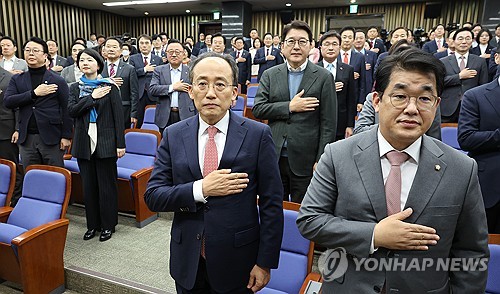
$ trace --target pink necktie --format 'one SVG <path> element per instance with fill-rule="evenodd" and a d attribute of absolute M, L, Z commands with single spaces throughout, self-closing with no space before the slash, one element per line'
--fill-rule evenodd
<path fill-rule="evenodd" d="M 348 54 L 346 51 L 344 54 L 343 63 L 348 64 L 349 64 L 348 55 Z"/>
<path fill-rule="evenodd" d="M 436 39 L 438 49 L 440 49 L 442 47 L 441 42 L 441 41 L 439 38 L 437 41 Z"/>
<path fill-rule="evenodd" d="M 214 137 L 218 130 L 215 126 L 209 126 L 207 131 L 209 136 L 208 140 L 205 147 L 204 163 L 203 170 L 203 177 L 206 177 L 208 174 L 217 169 L 218 165 L 218 157 L 217 148 Z M 205 235 L 203 235 L 202 239 L 201 252 L 201 256 L 205 259 Z"/>
<path fill-rule="evenodd" d="M 460 71 L 464 70 L 466 66 L 465 63 L 465 57 L 463 56 L 458 57 L 461 59 L 460 66 Z"/>
<path fill-rule="evenodd" d="M 407 153 L 395 151 L 394 150 L 387 153 L 386 156 L 390 163 L 391 167 L 388 177 L 385 184 L 385 188 L 387 209 L 387 216 L 397 213 L 401 211 L 401 172 L 400 165 L 406 161 L 409 157 Z"/>
<path fill-rule="evenodd" d="M 111 64 L 110 66 L 110 70 L 109 75 L 110 77 L 114 77 L 116 73 L 114 68 L 115 66 L 115 64 Z"/>

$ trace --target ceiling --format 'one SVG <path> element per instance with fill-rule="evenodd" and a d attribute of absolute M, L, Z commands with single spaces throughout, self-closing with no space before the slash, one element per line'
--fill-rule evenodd
<path fill-rule="evenodd" d="M 104 6 L 102 2 L 119 2 L 128 0 L 57 0 L 60 2 L 92 10 L 102 10 L 108 12 L 130 17 L 139 17 L 144 16 L 144 12 L 149 12 L 149 16 L 186 15 L 186 10 L 189 9 L 191 14 L 206 14 L 221 10 L 221 0 L 196 0 L 177 3 L 138 5 L 111 7 Z M 245 2 L 251 3 L 253 11 L 263 11 L 293 9 L 299 9 L 338 6 L 346 6 L 350 4 L 348 0 L 253 0 Z M 394 3 L 425 2 L 424 0 L 356 0 L 358 5 L 366 5 Z M 291 7 L 284 6 L 288 2 L 292 3 Z M 232 2 L 231 0 L 227 0 L 223 2 Z"/>

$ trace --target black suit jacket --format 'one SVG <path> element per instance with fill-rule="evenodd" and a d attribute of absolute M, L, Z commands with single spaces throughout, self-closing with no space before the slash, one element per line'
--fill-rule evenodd
<path fill-rule="evenodd" d="M 380 39 L 375 39 L 374 42 L 373 47 L 369 48 L 372 49 L 374 47 L 379 49 L 379 53 L 378 51 L 377 56 L 381 54 L 382 53 L 387 51 L 383 41 Z M 371 45 L 370 41 L 368 38 L 368 42 L 370 43 L 370 47 Z"/>
<path fill-rule="evenodd" d="M 356 88 L 357 104 L 363 104 L 366 98 L 367 93 L 366 86 L 366 74 L 365 55 L 358 53 L 353 49 L 349 52 L 351 52 L 351 56 L 349 61 L 349 65 L 353 67 L 355 72 L 359 73 L 360 77 L 355 80 Z M 338 62 L 343 62 L 343 56 L 338 55 Z"/>
<path fill-rule="evenodd" d="M 146 73 L 144 70 L 144 60 L 141 53 L 133 54 L 129 59 L 129 64 L 135 68 L 138 79 L 138 86 L 139 84 L 138 93 L 138 98 L 141 99 L 145 90 L 148 90 L 153 74 L 153 72 Z M 161 58 L 151 53 L 151 60 L 148 62 L 157 66 L 164 64 Z"/>
<path fill-rule="evenodd" d="M 109 94 L 100 99 L 93 99 L 91 95 L 87 95 L 80 98 L 79 84 L 75 83 L 71 85 L 68 107 L 70 116 L 75 119 L 75 128 L 74 137 L 71 150 L 71 154 L 77 158 L 89 160 L 91 156 L 90 149 L 90 138 L 88 134 L 90 110 L 95 107 L 98 115 L 96 120 L 97 128 L 97 145 L 94 154 L 97 158 L 108 158 L 117 156 L 117 148 L 125 148 L 123 113 L 121 102 L 121 98 L 117 87 L 113 85 Z"/>
<path fill-rule="evenodd" d="M 138 80 L 136 72 L 134 67 L 120 60 L 116 72 L 115 76 L 123 78 L 123 83 L 120 88 L 120 93 L 123 106 L 131 106 L 131 117 L 136 119 L 137 115 L 137 106 L 139 98 L 139 91 Z M 105 78 L 109 76 L 109 71 L 106 61 L 101 75 Z"/>
<path fill-rule="evenodd" d="M 59 144 L 62 138 L 72 139 L 72 120 L 69 116 L 67 107 L 69 92 L 68 86 L 64 79 L 59 75 L 51 71 L 46 71 L 43 77 L 43 82 L 47 84 L 55 84 L 59 87 L 55 93 L 39 97 L 35 96 L 32 88 L 30 71 L 13 76 L 5 93 L 4 100 L 4 105 L 8 108 L 12 109 L 19 108 L 19 138 L 18 143 L 23 144 L 26 139 L 28 126 L 31 115 L 35 115 L 39 133 L 43 142 L 47 145 L 54 145 Z"/>
<path fill-rule="evenodd" d="M 337 122 L 336 138 L 340 139 L 345 137 L 345 131 L 347 127 L 354 128 L 355 118 L 357 110 L 356 108 L 357 100 L 355 89 L 354 70 L 352 66 L 342 63 L 337 62 L 337 65 L 335 78 L 335 82 L 341 82 L 344 84 L 342 90 L 336 92 L 337 96 L 337 107 L 338 111 Z M 317 65 L 324 68 L 324 61 L 320 61 Z"/>
<path fill-rule="evenodd" d="M 424 50 L 426 52 L 433 54 L 437 52 L 438 48 L 437 42 L 434 40 L 427 42 L 423 45 L 422 50 Z M 444 39 L 442 46 L 446 47 L 447 49 L 448 45 L 446 42 L 446 39 Z"/>
<path fill-rule="evenodd" d="M 270 55 L 276 56 L 274 60 L 266 60 L 266 51 L 264 50 L 268 49 L 264 46 L 264 47 L 259 48 L 256 52 L 253 63 L 255 64 L 259 64 L 259 68 L 258 75 L 257 79 L 260 81 L 260 79 L 264 71 L 276 65 L 278 65 L 284 63 L 284 61 L 281 55 L 281 51 L 271 46 L 271 51 Z"/>
<path fill-rule="evenodd" d="M 5 107 L 3 102 L 4 98 L 4 94 L 11 79 L 12 75 L 11 73 L 0 67 L 0 140 L 11 140 L 12 135 L 17 128 L 17 121 L 18 113 L 17 109 L 13 110 L 14 109 L 9 109 Z"/>
<path fill-rule="evenodd" d="M 252 62 L 250 53 L 246 50 L 242 50 L 242 53 L 240 57 L 246 58 L 246 62 L 241 62 L 236 61 L 236 55 L 236 51 L 231 51 L 230 54 L 235 60 L 237 63 L 238 69 L 238 83 L 241 84 L 245 84 L 247 80 L 250 81 L 251 79 L 251 68 Z"/>

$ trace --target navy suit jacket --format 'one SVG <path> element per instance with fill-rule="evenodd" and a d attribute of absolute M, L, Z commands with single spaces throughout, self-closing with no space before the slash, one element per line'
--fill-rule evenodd
<path fill-rule="evenodd" d="M 222 197 L 208 197 L 206 204 L 195 202 L 193 195 L 193 183 L 203 178 L 198 159 L 198 139 L 199 115 L 189 118 L 166 128 L 163 137 L 145 195 L 145 202 L 152 211 L 174 211 L 174 218 L 171 231 L 170 256 L 170 272 L 175 281 L 184 288 L 191 289 L 194 285 L 197 273 L 203 234 L 205 238 L 205 250 L 207 274 L 211 286 L 218 292 L 231 293 L 235 288 L 247 285 L 250 272 L 255 264 L 269 268 L 277 268 L 283 231 L 282 188 L 278 165 L 278 161 L 269 126 L 241 117 L 231 112 L 225 146 L 218 169 L 230 169 L 234 172 L 243 172 L 248 174 L 249 184 L 241 193 Z M 255 204 L 259 194 L 259 211 Z"/>
<path fill-rule="evenodd" d="M 134 66 L 138 79 L 138 83 L 139 87 L 138 96 L 140 100 L 144 93 L 145 89 L 149 91 L 149 87 L 153 74 L 152 72 L 145 73 L 144 68 L 144 60 L 141 53 L 133 54 L 129 59 L 129 64 Z M 153 64 L 158 66 L 163 64 L 162 58 L 151 53 L 151 61 L 149 61 L 149 64 Z"/>
<path fill-rule="evenodd" d="M 252 62 L 250 53 L 246 50 L 243 50 L 241 56 L 247 60 L 244 62 L 237 62 L 236 60 L 236 51 L 231 51 L 230 54 L 235 60 L 237 63 L 238 69 L 238 83 L 241 84 L 245 84 L 247 80 L 250 81 L 251 79 L 251 68 Z"/>
<path fill-rule="evenodd" d="M 387 51 L 383 41 L 380 39 L 375 39 L 373 48 L 378 48 L 379 50 L 379 52 L 378 53 L 372 52 L 378 55 L 377 56 L 381 54 L 382 53 Z M 367 39 L 368 42 L 371 42 L 369 41 L 371 40 Z"/>
<path fill-rule="evenodd" d="M 170 70 L 172 69 L 169 63 L 155 68 L 150 86 L 150 94 L 158 98 L 155 114 L 155 124 L 160 128 L 165 128 L 169 120 L 171 108 L 171 97 L 174 92 L 169 92 L 169 88 L 172 83 Z M 178 97 L 178 102 L 179 114 L 181 121 L 196 114 L 196 110 L 192 100 L 187 92 L 179 92 Z M 189 69 L 187 66 L 182 64 L 180 67 L 181 71 L 181 80 L 186 83 L 190 84 L 189 73 Z"/>
<path fill-rule="evenodd" d="M 437 52 L 438 48 L 437 44 L 435 40 L 433 40 L 425 43 L 422 48 L 424 51 L 432 54 Z M 443 44 L 444 47 L 448 47 L 448 44 L 446 43 L 446 39 L 444 39 Z"/>
<path fill-rule="evenodd" d="M 435 58 L 436 57 L 438 59 L 439 59 L 449 56 L 448 51 L 449 50 L 445 50 L 447 51 L 437 52 L 433 54 Z"/>
<path fill-rule="evenodd" d="M 71 139 L 72 135 L 73 122 L 68 113 L 68 105 L 69 89 L 67 84 L 61 76 L 51 71 L 47 70 L 43 77 L 43 83 L 48 84 L 55 84 L 59 87 L 55 93 L 39 97 L 34 97 L 31 80 L 31 75 L 29 71 L 13 76 L 11 79 L 4 96 L 4 106 L 11 109 L 19 108 L 19 138 L 18 143 L 23 144 L 26 140 L 28 125 L 31 116 L 35 115 L 40 137 L 46 145 L 54 145 L 59 144 L 62 138 Z"/>
<path fill-rule="evenodd" d="M 472 89 L 464 93 L 458 123 L 458 140 L 460 145 L 463 150 L 469 151 L 469 156 L 475 159 L 478 165 L 478 174 L 485 206 L 486 208 L 490 208 L 500 201 L 500 158 L 500 86 L 497 79 L 487 84 Z"/>
<path fill-rule="evenodd" d="M 275 60 L 266 60 L 266 48 L 265 46 L 258 49 L 255 54 L 254 60 L 254 64 L 259 64 L 259 69 L 257 78 L 259 82 L 263 72 L 269 68 L 270 68 L 276 65 L 284 63 L 284 61 L 281 55 L 281 51 L 278 49 L 271 46 L 271 55 L 275 56 Z"/>
<path fill-rule="evenodd" d="M 364 50 L 365 62 L 366 64 L 370 64 L 370 70 L 366 70 L 365 83 L 365 90 L 366 94 L 370 93 L 373 87 L 374 81 L 374 73 L 376 62 L 377 62 L 378 54 L 372 51 L 366 50 Z M 365 98 L 366 100 L 366 95 Z"/>
<path fill-rule="evenodd" d="M 365 88 L 366 86 L 366 70 L 365 59 L 364 55 L 359 53 L 352 49 L 351 52 L 351 57 L 349 63 L 349 65 L 353 67 L 355 72 L 359 73 L 360 77 L 355 80 L 356 90 L 357 104 L 363 104 L 366 98 L 367 92 Z M 343 56 L 342 58 L 339 53 L 338 62 L 342 62 Z"/>
<path fill-rule="evenodd" d="M 123 106 L 130 106 L 131 110 L 130 116 L 133 118 L 137 117 L 137 107 L 139 97 L 138 86 L 138 80 L 137 76 L 136 71 L 132 66 L 126 63 L 122 60 L 120 60 L 116 72 L 115 77 L 121 77 L 123 80 L 123 84 L 119 88 Z M 109 70 L 106 61 L 104 64 L 103 70 L 101 74 L 103 78 L 109 77 Z"/>

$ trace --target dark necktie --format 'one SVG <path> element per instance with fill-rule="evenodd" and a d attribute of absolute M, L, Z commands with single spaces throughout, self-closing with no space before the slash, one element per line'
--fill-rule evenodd
<path fill-rule="evenodd" d="M 147 62 L 148 57 L 146 56 L 144 56 L 144 66 L 147 66 L 148 64 L 148 60 Z"/>
<path fill-rule="evenodd" d="M 115 70 L 115 64 L 111 63 L 113 64 L 110 64 L 110 68 L 109 75 L 110 77 L 114 77 L 116 73 Z"/>

